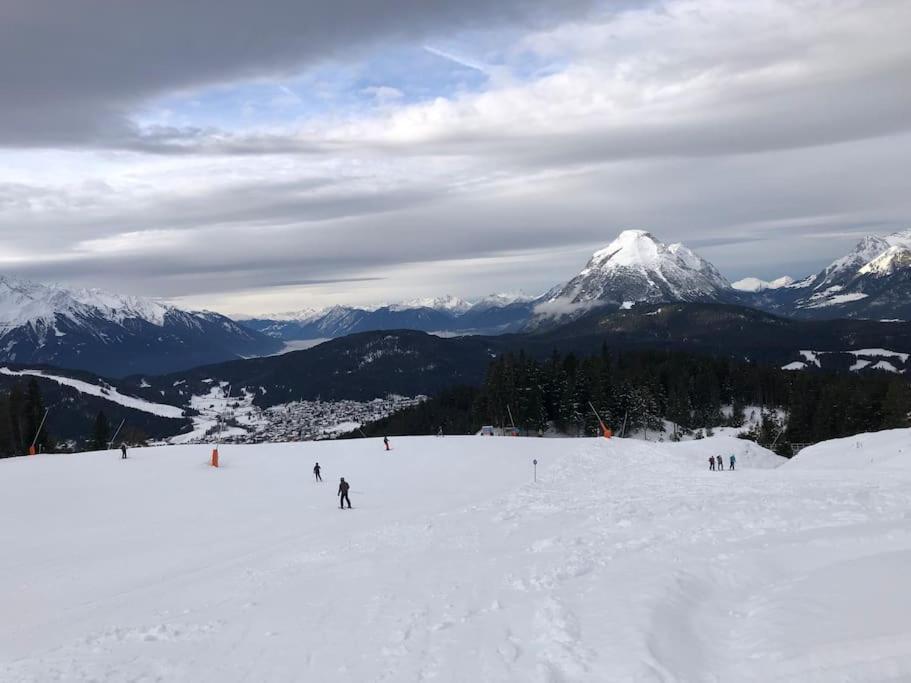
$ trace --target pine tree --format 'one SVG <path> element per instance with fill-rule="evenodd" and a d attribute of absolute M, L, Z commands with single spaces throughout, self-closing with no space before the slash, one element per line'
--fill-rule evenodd
<path fill-rule="evenodd" d="M 107 417 L 103 411 L 100 411 L 95 418 L 90 446 L 94 450 L 104 450 L 108 448 L 110 437 L 110 425 Z"/>

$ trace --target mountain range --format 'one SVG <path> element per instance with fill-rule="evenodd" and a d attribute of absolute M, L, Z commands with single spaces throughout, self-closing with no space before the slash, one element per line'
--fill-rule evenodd
<path fill-rule="evenodd" d="M 94 289 L 74 289 L 0 277 L 0 361 L 24 364 L 44 364 L 91 371 L 113 377 L 143 372 L 163 373 L 207 363 L 278 352 L 283 345 L 280 341 L 247 328 L 222 315 L 211 312 L 190 312 L 149 299 L 119 295 Z"/>
<path fill-rule="evenodd" d="M 409 329 L 451 336 L 542 331 L 569 323 L 594 311 L 609 312 L 662 303 L 729 304 L 757 309 L 790 318 L 900 320 L 911 319 L 911 231 L 866 237 L 849 253 L 816 274 L 797 281 L 785 277 L 769 282 L 750 277 L 732 284 L 712 264 L 682 244 L 665 244 L 645 230 L 625 230 L 606 247 L 595 252 L 580 273 L 538 297 L 500 294 L 469 302 L 452 296 L 365 308 L 342 306 L 236 321 L 216 313 L 187 311 L 157 301 L 88 289 L 72 289 L 0 277 L 0 362 L 49 365 L 87 370 L 113 378 L 134 374 L 162 374 L 222 361 L 278 353 L 295 340 L 321 340 L 372 331 Z"/>
<path fill-rule="evenodd" d="M 645 230 L 625 230 L 606 247 L 594 253 L 582 270 L 575 276 L 538 297 L 492 296 L 472 303 L 450 296 L 437 299 L 424 299 L 370 309 L 342 306 L 242 321 L 253 330 L 284 340 L 332 338 L 370 330 L 408 329 L 455 334 L 494 334 L 539 329 L 571 320 L 594 309 L 621 309 L 652 302 L 726 303 L 747 306 L 789 317 L 827 319 L 846 317 L 887 320 L 911 319 L 911 230 L 884 236 L 866 236 L 853 250 L 818 273 L 797 281 L 787 275 L 768 282 L 752 276 L 731 284 L 714 265 L 680 243 L 667 245 Z"/>
<path fill-rule="evenodd" d="M 128 425 L 158 438 L 185 434 L 194 428 L 191 422 L 216 386 L 230 391 L 232 397 L 249 396 L 258 407 L 266 408 L 300 400 L 367 401 L 389 395 L 432 395 L 455 385 L 479 385 L 492 359 L 504 353 L 523 353 L 544 361 L 554 352 L 586 356 L 605 351 L 645 349 L 720 357 L 736 363 L 754 362 L 796 372 L 881 373 L 903 375 L 910 371 L 911 322 L 894 323 L 855 319 L 819 320 L 784 318 L 758 310 L 730 304 L 681 302 L 647 303 L 614 311 L 593 310 L 561 325 L 531 332 L 490 336 L 472 335 L 448 338 L 410 330 L 362 332 L 335 339 L 309 349 L 272 356 L 230 361 L 162 375 L 140 374 L 113 380 L 78 371 L 0 364 L 0 388 L 8 389 L 34 377 L 53 413 L 53 431 L 59 438 L 83 437 L 95 414 L 102 408 L 115 424 L 124 418 Z"/>

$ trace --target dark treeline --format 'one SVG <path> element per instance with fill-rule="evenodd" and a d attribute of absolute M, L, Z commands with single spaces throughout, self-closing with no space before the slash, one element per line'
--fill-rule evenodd
<path fill-rule="evenodd" d="M 45 410 L 43 401 L 37 381 L 33 378 L 24 387 L 18 384 L 13 386 L 9 392 L 0 394 L 0 457 L 5 457 L 28 454 L 30 447 L 35 439 L 36 452 L 48 452 L 54 450 L 55 443 L 45 427 L 35 438 Z"/>
<path fill-rule="evenodd" d="M 598 433 L 598 423 L 590 404 L 615 433 L 662 429 L 663 418 L 671 421 L 680 433 L 711 426 L 742 426 L 744 408 L 757 405 L 763 418 L 749 436 L 785 455 L 791 454 L 791 443 L 808 443 L 869 431 L 908 425 L 911 396 L 906 380 L 886 373 L 838 374 L 790 372 L 754 364 L 668 351 L 617 351 L 604 347 L 600 354 L 586 358 L 555 353 L 545 362 L 520 354 L 504 354 L 491 363 L 482 387 L 461 387 L 448 390 L 421 405 L 400 412 L 363 428 L 367 435 L 433 434 L 442 426 L 445 433 L 475 433 L 482 425 L 513 426 L 531 435 L 552 425 L 563 432 L 581 435 Z M 782 412 L 788 416 L 784 422 L 777 417 Z M 674 438 L 673 433 L 659 436 Z"/>
<path fill-rule="evenodd" d="M 25 384 L 15 384 L 7 392 L 0 392 L 0 458 L 28 455 L 34 440 L 36 453 L 48 453 L 83 448 L 91 450 L 104 450 L 111 445 L 109 441 L 117 425 L 112 425 L 105 413 L 100 411 L 85 422 L 85 437 L 61 444 L 53 435 L 54 409 L 50 410 L 48 418 L 39 432 L 38 430 L 45 412 L 45 405 L 38 382 L 33 377 Z M 126 424 L 118 434 L 118 444 L 143 445 L 148 437 L 140 428 Z"/>

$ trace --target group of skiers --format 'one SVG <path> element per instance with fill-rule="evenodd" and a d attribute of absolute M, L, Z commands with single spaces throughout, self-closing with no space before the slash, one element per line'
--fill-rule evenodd
<path fill-rule="evenodd" d="M 352 508 L 349 496 L 350 484 L 341 476 L 337 494 L 340 504 L 340 509 L 344 509 L 347 502 L 348 510 Z M 315 478 L 315 482 L 322 482 L 321 471 L 321 466 L 317 461 L 313 468 L 313 473 Z M 386 452 L 392 449 L 391 448 L 388 436 L 384 436 L 383 441 Z"/>
<path fill-rule="evenodd" d="M 709 456 L 708 460 L 709 462 L 709 469 L 712 471 L 724 471 L 724 461 L 721 455 Z M 732 453 L 729 457 L 729 470 L 734 470 L 736 463 L 736 456 Z"/>

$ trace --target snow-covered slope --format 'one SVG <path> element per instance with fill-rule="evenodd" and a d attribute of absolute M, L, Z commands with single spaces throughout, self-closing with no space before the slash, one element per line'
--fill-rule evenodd
<path fill-rule="evenodd" d="M 552 290 L 535 310 L 539 315 L 556 316 L 582 311 L 597 305 L 614 304 L 620 305 L 626 302 L 710 302 L 727 300 L 731 286 L 714 266 L 681 244 L 666 245 L 644 230 L 626 230 L 604 249 L 595 252 L 584 269 L 567 283 Z"/>
<path fill-rule="evenodd" d="M 74 389 L 83 394 L 94 396 L 131 409 L 149 413 L 160 417 L 173 418 L 184 418 L 184 411 L 178 407 L 166 404 L 153 402 L 137 397 L 121 394 L 116 388 L 109 385 L 101 385 L 61 375 L 56 375 L 49 372 L 38 370 L 14 370 L 0 366 L 0 374 L 9 376 L 30 377 L 42 378 Z"/>
<path fill-rule="evenodd" d="M 431 437 L 394 440 L 389 454 L 377 440 L 221 448 L 222 469 L 209 468 L 207 446 L 136 450 L 123 462 L 115 452 L 26 458 L 0 462 L 0 516 L 13 522 L 1 527 L 0 600 L 8 619 L 0 620 L 0 680 L 351 681 L 898 681 L 911 677 L 911 597 L 903 589 L 911 556 L 909 477 L 895 470 L 861 469 L 848 476 L 819 469 L 763 468 L 781 461 L 744 440 L 715 438 L 675 445 L 632 441 Z M 737 451 L 738 471 L 709 472 L 704 464 L 708 455 Z M 351 481 L 352 511 L 339 511 L 334 493 L 340 475 Z M 312 483 L 313 462 L 321 463 L 325 484 Z"/>
<path fill-rule="evenodd" d="M 74 289 L 0 277 L 0 361 L 28 364 L 41 363 L 88 370 L 104 375 L 116 376 L 137 372 L 163 372 L 187 368 L 199 364 L 273 352 L 281 347 L 277 342 L 250 330 L 221 315 L 210 312 L 189 312 L 149 299 L 119 295 L 94 289 Z"/>
<path fill-rule="evenodd" d="M 801 450 L 797 456 L 787 464 L 789 468 L 800 469 L 816 469 L 859 470 L 872 468 L 892 470 L 911 474 L 911 429 L 894 429 L 871 433 L 867 433 L 819 443 Z"/>

